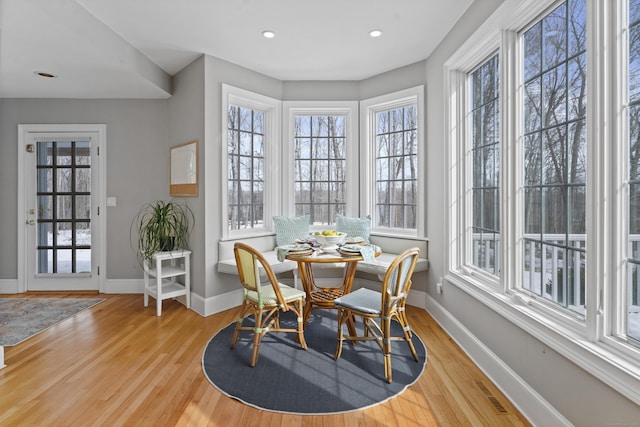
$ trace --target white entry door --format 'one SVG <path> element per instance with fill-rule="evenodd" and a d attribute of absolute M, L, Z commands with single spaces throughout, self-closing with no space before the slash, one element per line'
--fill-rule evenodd
<path fill-rule="evenodd" d="M 21 262 L 24 273 L 24 290 L 35 291 L 101 290 L 100 269 L 103 247 L 101 243 L 105 212 L 101 212 L 103 194 L 101 159 L 105 154 L 103 149 L 105 132 L 105 125 L 21 125 L 19 131 L 19 149 L 23 159 L 21 175 L 24 190 L 21 202 L 22 215 L 18 216 L 23 233 L 24 248 Z"/>

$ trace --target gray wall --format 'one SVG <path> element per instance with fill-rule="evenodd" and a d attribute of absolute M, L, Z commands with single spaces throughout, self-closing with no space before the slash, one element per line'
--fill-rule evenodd
<path fill-rule="evenodd" d="M 222 193 L 221 175 L 222 161 L 222 87 L 223 83 L 276 99 L 282 99 L 282 82 L 250 70 L 210 56 L 205 56 L 204 61 L 206 130 L 205 135 L 205 162 L 204 179 L 207 183 L 205 194 L 206 225 L 205 230 L 199 230 L 205 234 L 205 262 L 204 269 L 206 285 L 206 298 L 226 293 L 237 289 L 237 277 L 231 275 L 218 273 L 216 267 L 218 256 L 218 242 L 222 235 L 222 228 L 227 223 L 222 217 L 220 200 L 227 195 Z"/>
<path fill-rule="evenodd" d="M 168 113 L 166 100 L 12 99 L 3 99 L 0 103 L 0 179 L 0 236 L 0 279 L 17 279 L 17 269 L 17 219 L 17 130 L 19 124 L 71 123 L 75 124 L 98 123 L 107 125 L 107 195 L 117 197 L 117 207 L 108 207 L 107 226 L 107 279 L 128 279 L 142 277 L 142 272 L 130 244 L 129 231 L 131 222 L 142 203 L 168 197 Z"/>
<path fill-rule="evenodd" d="M 205 164 L 204 160 L 207 149 L 205 134 L 206 111 L 205 102 L 204 57 L 200 57 L 180 72 L 173 80 L 173 95 L 168 101 L 169 144 L 171 146 L 195 140 L 199 140 L 198 149 L 198 197 L 181 197 L 181 199 L 194 211 L 195 221 L 193 231 L 190 237 L 191 261 L 192 268 L 191 283 L 193 292 L 201 296 L 206 296 L 205 277 L 205 237 L 203 231 L 206 227 L 205 194 L 207 183 L 204 177 Z"/>

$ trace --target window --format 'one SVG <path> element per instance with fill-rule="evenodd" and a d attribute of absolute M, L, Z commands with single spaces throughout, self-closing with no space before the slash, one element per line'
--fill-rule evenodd
<path fill-rule="evenodd" d="M 628 114 L 627 113 L 628 131 L 627 153 L 628 157 L 627 172 L 628 192 L 628 213 L 627 270 L 626 291 L 624 295 L 627 301 L 626 306 L 626 336 L 640 344 L 640 0 L 628 0 L 628 36 L 627 73 L 628 77 L 627 90 Z"/>
<path fill-rule="evenodd" d="M 605 2 L 585 0 L 523 0 L 503 3 L 492 17 L 452 55 L 445 65 L 446 108 L 445 119 L 447 155 L 448 262 L 447 280 L 636 402 L 640 402 L 640 384 L 636 374 L 640 368 L 640 146 L 640 0 Z M 485 83 L 495 81 L 495 98 L 485 95 Z"/>
<path fill-rule="evenodd" d="M 365 115 L 362 121 L 365 125 L 364 133 L 367 147 L 362 151 L 364 156 L 363 163 L 369 164 L 374 176 L 365 181 L 361 191 L 365 192 L 373 227 L 379 231 L 400 234 L 421 235 L 423 212 L 421 208 L 422 195 L 418 190 L 424 181 L 419 165 L 424 164 L 421 160 L 422 134 L 422 86 L 401 92 L 364 101 L 362 110 Z"/>
<path fill-rule="evenodd" d="M 524 92 L 523 100 L 524 204 L 523 214 L 524 226 L 524 273 L 522 287 L 535 295 L 540 296 L 580 314 L 584 314 L 586 277 L 585 271 L 586 255 L 586 215 L 585 211 L 586 189 L 586 13 L 584 0 L 570 0 L 558 6 L 522 35 L 523 50 Z"/>
<path fill-rule="evenodd" d="M 225 196 L 222 201 L 227 226 L 223 228 L 223 237 L 241 236 L 248 233 L 269 232 L 274 203 L 269 189 L 277 186 L 277 178 L 271 170 L 277 170 L 277 156 L 273 154 L 273 145 L 279 133 L 279 101 L 229 86 L 223 84 L 223 125 L 226 129 L 223 139 L 224 157 L 223 180 L 226 184 Z M 273 168 L 265 167 L 272 164 Z"/>
<path fill-rule="evenodd" d="M 335 224 L 336 215 L 358 215 L 359 210 L 358 197 L 358 182 L 360 171 L 357 155 L 358 146 L 356 118 L 357 102 L 311 102 L 289 101 L 284 103 L 284 129 L 287 129 L 289 144 L 283 150 L 283 167 L 281 173 L 285 185 L 282 194 L 283 212 L 298 216 L 306 214 L 310 215 L 311 228 L 320 229 Z"/>
<path fill-rule="evenodd" d="M 346 160 L 346 115 L 295 115 L 294 120 L 294 151 L 295 173 L 295 216 L 309 214 L 311 224 L 322 225 L 335 223 L 336 214 L 345 214 Z"/>
<path fill-rule="evenodd" d="M 264 171 L 265 167 L 264 142 L 264 112 L 252 110 L 238 106 L 230 105 L 228 109 L 228 137 L 227 141 L 228 153 L 228 188 L 227 195 L 228 217 L 228 226 L 230 230 L 234 230 L 259 227 L 264 225 Z"/>
<path fill-rule="evenodd" d="M 471 232 L 472 264 L 494 275 L 499 275 L 500 248 L 499 193 L 500 154 L 499 123 L 500 118 L 499 109 L 499 58 L 497 53 L 472 73 L 470 77 L 471 111 L 471 146 L 470 155 L 472 163 L 472 181 L 471 185 L 473 217 Z"/>

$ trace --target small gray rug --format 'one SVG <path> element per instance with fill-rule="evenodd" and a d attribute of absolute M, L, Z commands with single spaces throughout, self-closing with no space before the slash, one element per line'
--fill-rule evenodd
<path fill-rule="evenodd" d="M 406 342 L 392 342 L 392 358 L 393 382 L 388 384 L 384 376 L 383 353 L 375 342 L 361 342 L 354 346 L 348 342 L 344 342 L 341 359 L 333 360 L 337 338 L 336 310 L 313 310 L 305 331 L 305 339 L 309 348 L 303 351 L 295 340 L 297 334 L 283 333 L 268 333 L 263 338 L 256 366 L 251 369 L 252 333 L 242 332 L 234 349 L 229 348 L 235 323 L 230 324 L 215 335 L 205 348 L 202 361 L 204 373 L 211 383 L 223 393 L 244 403 L 265 410 L 285 413 L 315 415 L 348 412 L 365 408 L 383 402 L 400 394 L 420 377 L 426 365 L 427 353 L 424 344 L 414 332 L 412 339 L 419 357 L 418 363 L 413 359 Z M 294 328 L 295 318 L 288 312 L 281 317 L 281 323 L 287 323 Z M 401 329 L 397 322 L 393 322 L 394 335 L 401 335 Z M 357 326 L 361 328 L 362 324 L 359 318 Z"/>
<path fill-rule="evenodd" d="M 89 299 L 71 298 L 0 298 L 0 346 L 13 346 L 78 313 L 105 300 L 94 298 Z"/>

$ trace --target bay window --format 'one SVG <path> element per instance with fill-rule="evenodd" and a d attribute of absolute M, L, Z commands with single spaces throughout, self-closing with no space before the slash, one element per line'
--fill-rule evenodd
<path fill-rule="evenodd" d="M 334 224 L 337 215 L 358 215 L 358 182 L 359 168 L 357 156 L 358 144 L 355 120 L 357 108 L 357 102 L 284 102 L 284 127 L 288 132 L 288 144 L 284 146 L 282 175 L 286 190 L 282 195 L 284 211 L 298 216 L 309 214 L 311 229 L 321 229 Z"/>
<path fill-rule="evenodd" d="M 423 87 L 415 88 L 363 101 L 361 105 L 361 121 L 364 146 L 361 151 L 363 170 L 369 172 L 364 174 L 361 190 L 365 208 L 372 219 L 372 229 L 387 234 L 423 236 L 423 196 L 419 189 L 424 187 L 423 149 L 422 136 L 423 132 L 422 123 Z"/>
<path fill-rule="evenodd" d="M 280 132 L 279 123 L 280 102 L 276 100 L 223 84 L 223 128 L 227 130 L 223 134 L 223 173 L 222 182 L 226 183 L 222 204 L 223 216 L 227 220 L 222 232 L 224 238 L 246 235 L 247 233 L 268 232 L 274 209 L 273 189 L 279 187 L 277 179 L 269 165 L 273 165 L 278 161 L 274 145 Z"/>

